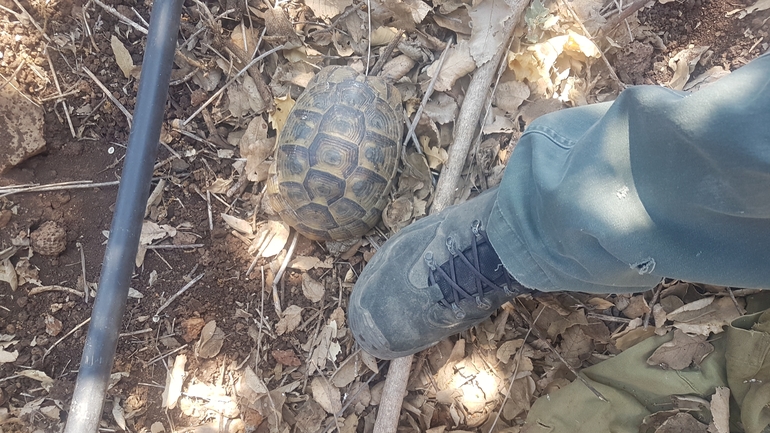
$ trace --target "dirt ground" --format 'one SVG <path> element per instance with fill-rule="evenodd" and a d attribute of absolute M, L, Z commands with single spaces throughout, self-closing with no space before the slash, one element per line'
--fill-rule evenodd
<path fill-rule="evenodd" d="M 164 132 L 168 146 L 160 146 L 156 176 L 167 181 L 161 197 L 152 207 L 148 220 L 175 228 L 175 233 L 157 242 L 181 248 L 150 249 L 130 283 L 143 297 L 128 299 L 113 371 L 126 373 L 109 391 L 102 424 L 105 431 L 120 431 L 112 410 L 115 400 L 122 409 L 128 431 L 148 431 L 160 422 L 167 431 L 226 431 L 222 419 L 238 419 L 242 424 L 230 431 L 316 431 L 307 419 L 315 377 L 333 378 L 349 358 L 365 362 L 344 325 L 344 312 L 353 282 L 384 237 L 365 239 L 340 256 L 331 246 L 299 237 L 294 256 L 328 259 L 327 265 L 306 269 L 289 268 L 277 288 L 282 307 L 301 307 L 301 322 L 279 336 L 271 288 L 274 272 L 283 256 L 254 259 L 249 240 L 239 235 L 219 217 L 222 212 L 253 223 L 266 220 L 262 199 L 263 182 L 243 182 L 234 195 L 205 193 L 216 179 L 239 179 L 235 166 L 238 148 L 225 140 L 232 131 L 245 129 L 249 119 L 228 119 L 211 131 L 200 116 L 189 131 L 200 139 L 190 138 L 171 127 L 176 119 L 186 119 L 215 91 L 203 90 L 190 79 L 172 86 L 166 109 Z M 80 67 L 92 72 L 129 111 L 133 110 L 138 80 L 125 76 L 116 63 L 110 38 L 117 32 L 135 65 L 141 65 L 145 37 L 93 2 L 61 0 L 51 6 L 31 0 L 0 0 L 1 84 L 13 75 L 20 91 L 43 104 L 45 151 L 0 175 L 0 187 L 75 181 L 109 182 L 119 180 L 129 131 L 127 118 Z M 67 334 L 90 317 L 92 303 L 83 300 L 84 277 L 89 285 L 98 281 L 117 185 L 0 195 L 0 251 L 24 240 L 44 223 L 52 220 L 66 231 L 66 249 L 58 256 L 31 254 L 23 247 L 9 259 L 18 272 L 22 265 L 29 281 L 14 290 L 0 280 L 0 334 L 18 342 L 5 349 L 19 351 L 14 362 L 0 363 L 0 409 L 0 432 L 59 431 L 65 421 L 88 326 Z M 755 13 L 741 20 L 731 12 L 749 6 L 737 0 L 685 0 L 653 5 L 638 12 L 638 22 L 649 35 L 608 51 L 608 59 L 625 84 L 667 84 L 673 75 L 668 59 L 689 46 L 710 46 L 710 54 L 691 71 L 693 78 L 717 65 L 730 72 L 768 49 L 767 14 Z M 227 417 L 206 405 L 215 399 L 198 396 L 188 387 L 195 383 L 223 389 L 231 396 L 243 367 L 251 368 L 271 391 L 293 383 L 279 412 L 283 421 L 271 425 L 269 413 L 240 405 L 237 414 Z M 413 381 L 401 421 L 404 431 L 438 428 L 488 431 L 488 420 L 501 410 L 502 399 L 491 399 L 480 423 L 467 410 L 463 419 Z M 387 374 L 387 362 L 379 361 L 376 372 L 364 369 L 340 389 L 346 395 L 358 398 L 351 390 L 366 386 L 369 400 L 341 408 L 339 415 L 357 422 L 341 426 L 344 431 L 370 431 L 377 407 L 371 400 Z M 186 354 L 186 403 L 169 410 L 161 406 L 171 357 Z M 310 367 L 315 341 L 333 322 L 337 352 L 321 370 Z M 224 343 L 209 359 L 198 355 L 201 327 L 214 320 Z M 122 2 L 106 0 L 126 16 L 150 18 L 149 1 L 130 0 Z M 262 23 L 256 16 L 247 17 L 239 4 L 218 30 L 228 35 L 240 22 L 250 22 L 261 31 Z M 197 3 L 186 2 L 180 39 L 189 39 L 201 17 Z M 617 351 L 608 344 L 593 344 L 591 354 L 581 356 L 577 366 L 587 366 Z M 160 314 L 158 324 L 152 319 L 161 304 L 200 273 L 204 276 Z M 318 302 L 303 293 L 304 274 L 326 287 Z M 524 336 L 526 326 L 511 311 L 509 331 L 502 339 Z M 499 423 L 514 432 L 526 415 L 526 407 Z M 405 31 L 421 31 L 443 40 L 446 31 L 432 23 Z M 40 370 L 53 380 L 53 385 L 20 374 L 24 370 Z M 46 36 L 30 22 L 5 11 L 19 11 L 23 5 Z M 317 425 L 321 431 L 337 428 L 332 417 L 324 414 Z M 615 297 L 608 297 L 607 314 L 623 317 Z M 38 285 L 76 289 L 29 294 Z M 65 96 L 57 102 L 51 64 Z M 211 10 L 232 8 L 231 2 L 206 2 Z M 547 368 L 535 361 L 533 369 L 536 382 Z M 74 138 L 60 101 L 68 103 Z M 273 70 L 286 60 L 274 57 L 265 68 Z M 473 332 L 463 337 L 471 344 L 483 346 Z M 513 148 L 510 136 L 496 135 L 505 147 Z M 624 322 L 607 322 L 607 332 L 615 332 Z M 342 63 L 346 60 L 330 55 L 327 62 Z M 526 305 L 533 311 L 541 307 L 531 299 Z M 538 388 L 529 398 L 533 401 L 542 390 Z M 263 12 L 262 3 L 248 2 Z M 560 336 L 550 342 L 558 348 Z M 302 88 L 292 87 L 293 97 Z M 639 295 L 649 301 L 652 293 Z M 693 285 L 694 293 L 706 293 Z"/>

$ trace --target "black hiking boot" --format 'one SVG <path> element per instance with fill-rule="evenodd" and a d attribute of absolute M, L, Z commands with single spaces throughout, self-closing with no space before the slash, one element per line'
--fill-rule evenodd
<path fill-rule="evenodd" d="M 533 292 L 518 284 L 507 272 L 486 236 L 485 227 L 497 194 L 496 187 L 471 200 L 420 220 L 402 230 L 383 245 L 365 267 L 353 290 L 348 311 L 350 327 L 357 342 L 369 353 L 383 359 L 391 359 L 412 354 L 429 347 L 449 336 L 468 329 L 486 319 L 504 303 L 523 293 Z"/>

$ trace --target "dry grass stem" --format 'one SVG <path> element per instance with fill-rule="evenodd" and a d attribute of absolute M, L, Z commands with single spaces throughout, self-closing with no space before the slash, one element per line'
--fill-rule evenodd
<path fill-rule="evenodd" d="M 41 293 L 52 292 L 63 292 L 70 293 L 76 295 L 80 297 L 85 297 L 84 293 L 74 289 L 62 286 L 56 285 L 48 285 L 46 286 L 40 286 L 32 288 L 28 293 L 28 296 L 36 295 Z"/>
<path fill-rule="evenodd" d="M 273 280 L 272 288 L 272 292 L 274 307 L 277 315 L 280 317 L 282 313 L 281 302 L 277 290 L 277 286 L 281 280 L 287 266 L 290 261 L 297 243 L 298 237 L 298 233 L 294 231 L 292 240 L 290 246 L 287 251 L 286 256 L 283 261 Z"/>
<path fill-rule="evenodd" d="M 128 121 L 129 127 L 132 125 L 133 117 L 131 113 L 122 105 L 119 100 L 113 96 L 111 91 L 85 66 L 82 66 L 82 70 L 97 84 L 103 92 L 107 98 L 109 98 L 114 105 L 124 114 Z"/>
<path fill-rule="evenodd" d="M 235 80 L 244 74 L 250 68 L 269 55 L 283 49 L 284 45 L 280 45 L 262 54 L 251 61 L 223 86 L 216 92 L 205 102 L 189 117 L 181 124 L 186 125 L 199 114 L 204 109 L 223 93 Z"/>
<path fill-rule="evenodd" d="M 152 320 L 156 323 L 159 321 L 159 314 L 173 302 L 173 301 L 184 293 L 203 277 L 206 273 L 201 273 L 180 289 L 160 306 L 157 311 Z"/>
<path fill-rule="evenodd" d="M 41 363 L 53 349 L 55 347 L 79 329 L 85 325 L 90 322 L 91 318 L 90 317 L 76 326 L 66 334 L 49 347 L 44 353 L 41 359 Z"/>
<path fill-rule="evenodd" d="M 122 14 L 114 8 L 110 6 L 105 4 L 99 0 L 94 0 L 92 1 L 101 7 L 106 11 L 116 17 L 122 22 L 127 25 L 146 35 L 148 34 L 148 29 L 138 24 L 129 18 Z"/>

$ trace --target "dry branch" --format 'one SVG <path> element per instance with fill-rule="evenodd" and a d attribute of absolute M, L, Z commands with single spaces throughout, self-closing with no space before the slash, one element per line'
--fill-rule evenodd
<path fill-rule="evenodd" d="M 396 432 L 401 408 L 412 364 L 413 354 L 409 356 L 398 358 L 391 361 L 381 399 L 373 433 L 392 433 Z"/>
<path fill-rule="evenodd" d="M 460 110 L 454 132 L 454 143 L 449 147 L 447 160 L 441 172 L 436 189 L 436 194 L 431 209 L 431 213 L 437 213 L 453 203 L 463 167 L 478 129 L 480 117 L 489 98 L 489 89 L 494 79 L 500 62 L 506 52 L 507 44 L 502 46 L 492 59 L 477 69 L 465 94 L 465 99 Z M 504 41 L 509 41 L 524 9 L 530 2 L 523 0 L 519 0 L 512 5 L 512 15 L 505 25 L 503 32 L 505 36 Z"/>
<path fill-rule="evenodd" d="M 489 96 L 489 89 L 498 70 L 498 66 L 506 51 L 507 43 L 501 48 L 490 61 L 478 68 L 472 78 L 455 127 L 455 140 L 449 149 L 448 159 L 440 175 L 435 197 L 431 209 L 431 214 L 435 214 L 452 204 L 460 177 L 461 172 L 477 130 L 481 114 Z M 395 433 L 411 366 L 412 355 L 393 360 L 386 381 L 374 430 L 375 433 Z M 525 0 L 519 0 L 512 6 L 513 12 L 504 29 L 505 41 L 509 41 L 524 9 L 529 2 Z"/>

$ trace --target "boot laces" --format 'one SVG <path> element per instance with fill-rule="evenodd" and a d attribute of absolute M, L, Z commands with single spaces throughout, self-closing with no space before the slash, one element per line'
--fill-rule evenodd
<path fill-rule="evenodd" d="M 499 285 L 492 281 L 480 272 L 479 245 L 489 242 L 486 232 L 481 228 L 481 222 L 475 219 L 471 226 L 471 230 L 474 236 L 470 248 L 463 251 L 459 250 L 453 237 L 449 236 L 446 240 L 446 246 L 452 257 L 448 262 L 448 272 L 436 263 L 431 251 L 426 252 L 424 258 L 429 268 L 429 283 L 434 286 L 441 279 L 452 289 L 449 294 L 445 293 L 440 303 L 446 307 L 451 309 L 458 320 L 463 319 L 466 315 L 465 311 L 457 303 L 463 299 L 474 299 L 478 308 L 485 310 L 490 309 L 492 305 L 486 295 L 496 290 L 503 291 L 510 297 L 516 294 L 509 288 L 513 286 L 512 278 L 507 271 L 503 272 L 507 283 Z M 456 259 L 459 259 L 464 271 L 470 272 L 473 277 L 473 287 L 464 288 L 458 284 Z M 504 265 L 498 263 L 498 268 Z"/>

